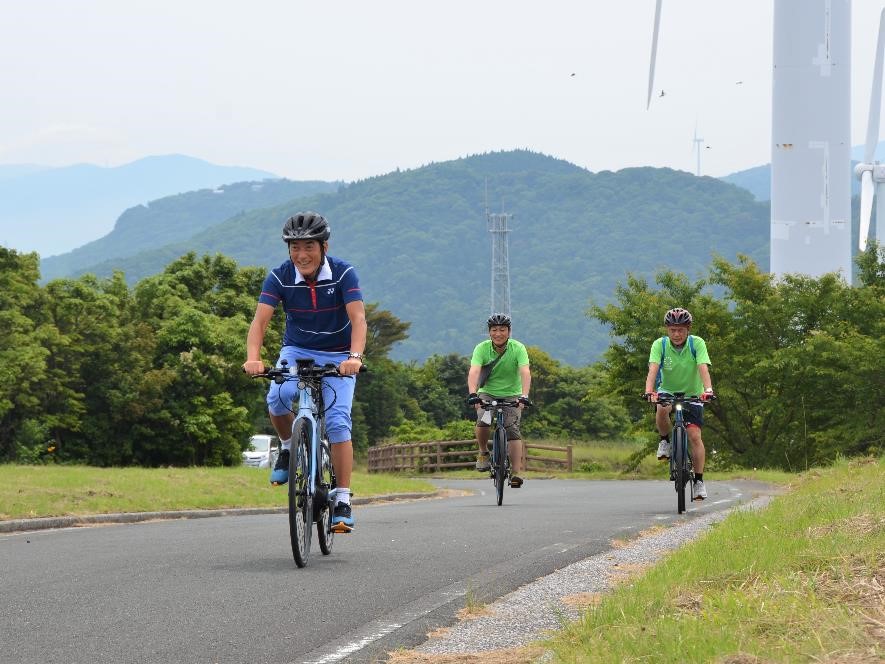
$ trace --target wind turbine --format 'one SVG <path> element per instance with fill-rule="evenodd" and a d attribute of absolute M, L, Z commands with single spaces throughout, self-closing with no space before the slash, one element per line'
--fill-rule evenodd
<path fill-rule="evenodd" d="M 864 160 L 855 166 L 855 173 L 861 182 L 860 209 L 859 250 L 865 251 L 869 232 L 874 194 L 876 202 L 877 241 L 882 244 L 885 234 L 882 227 L 885 222 L 885 166 L 874 161 L 880 128 L 880 108 L 882 93 L 883 51 L 885 42 L 885 8 L 881 12 L 873 79 L 870 107 L 864 156 Z"/>
<path fill-rule="evenodd" d="M 772 93 L 771 226 L 770 271 L 779 277 L 789 272 L 815 276 L 838 270 L 850 284 L 852 272 L 850 214 L 850 0 L 774 0 Z M 648 90 L 647 108 L 650 104 L 660 26 L 662 0 L 656 0 Z"/>

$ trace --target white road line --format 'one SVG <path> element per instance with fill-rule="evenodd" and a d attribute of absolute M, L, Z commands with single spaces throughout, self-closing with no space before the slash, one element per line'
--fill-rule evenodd
<path fill-rule="evenodd" d="M 378 630 L 361 639 L 352 642 L 341 647 L 337 651 L 319 659 L 306 662 L 304 664 L 330 664 L 341 660 L 353 653 L 358 651 L 367 645 L 383 637 L 401 627 L 403 624 L 395 623 L 385 625 Z"/>

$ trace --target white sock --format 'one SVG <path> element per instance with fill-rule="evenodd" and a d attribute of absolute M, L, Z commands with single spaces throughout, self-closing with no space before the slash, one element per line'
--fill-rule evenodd
<path fill-rule="evenodd" d="M 291 448 L 291 437 L 285 441 L 281 441 L 281 449 L 288 450 L 292 449 Z"/>
<path fill-rule="evenodd" d="M 349 488 L 342 488 L 340 487 L 335 490 L 336 505 L 338 503 L 350 504 L 351 500 L 351 493 Z"/>

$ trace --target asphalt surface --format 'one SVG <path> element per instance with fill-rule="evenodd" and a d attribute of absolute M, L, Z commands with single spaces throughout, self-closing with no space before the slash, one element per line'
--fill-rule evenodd
<path fill-rule="evenodd" d="M 528 481 L 521 490 L 506 489 L 503 507 L 495 506 L 490 480 L 441 482 L 441 486 L 476 491 L 470 496 L 356 506 L 357 532 L 336 537 L 332 556 L 322 556 L 315 540 L 308 567 L 296 569 L 289 544 L 287 517 L 283 514 L 257 514 L 204 519 L 184 519 L 0 534 L 0 660 L 19 663 L 80 662 L 377 662 L 393 649 L 421 644 L 430 630 L 453 623 L 467 596 L 486 603 L 557 569 L 609 549 L 612 538 L 625 538 L 655 524 L 691 519 L 747 501 L 762 488 L 758 483 L 736 481 L 708 483 L 709 499 L 677 517 L 673 487 L 664 481 Z"/>

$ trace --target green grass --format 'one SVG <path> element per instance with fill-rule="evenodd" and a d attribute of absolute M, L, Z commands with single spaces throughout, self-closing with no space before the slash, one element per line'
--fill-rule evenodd
<path fill-rule="evenodd" d="M 222 468 L 98 468 L 82 466 L 52 465 L 38 466 L 0 465 L 0 519 L 8 519 L 121 512 L 282 506 L 286 504 L 286 488 L 269 486 L 268 471 L 244 467 Z M 432 492 L 435 488 L 426 481 L 390 475 L 354 472 L 352 486 L 355 495 L 360 498 L 399 492 Z"/>
<path fill-rule="evenodd" d="M 880 661 L 885 654 L 885 596 L 881 585 L 885 572 L 885 485 L 882 460 L 867 459 L 804 473 L 795 480 L 790 492 L 775 499 L 768 508 L 755 512 L 736 511 L 704 537 L 674 553 L 644 575 L 618 587 L 597 606 L 588 610 L 583 620 L 561 631 L 549 644 L 559 662 L 707 662 Z"/>

